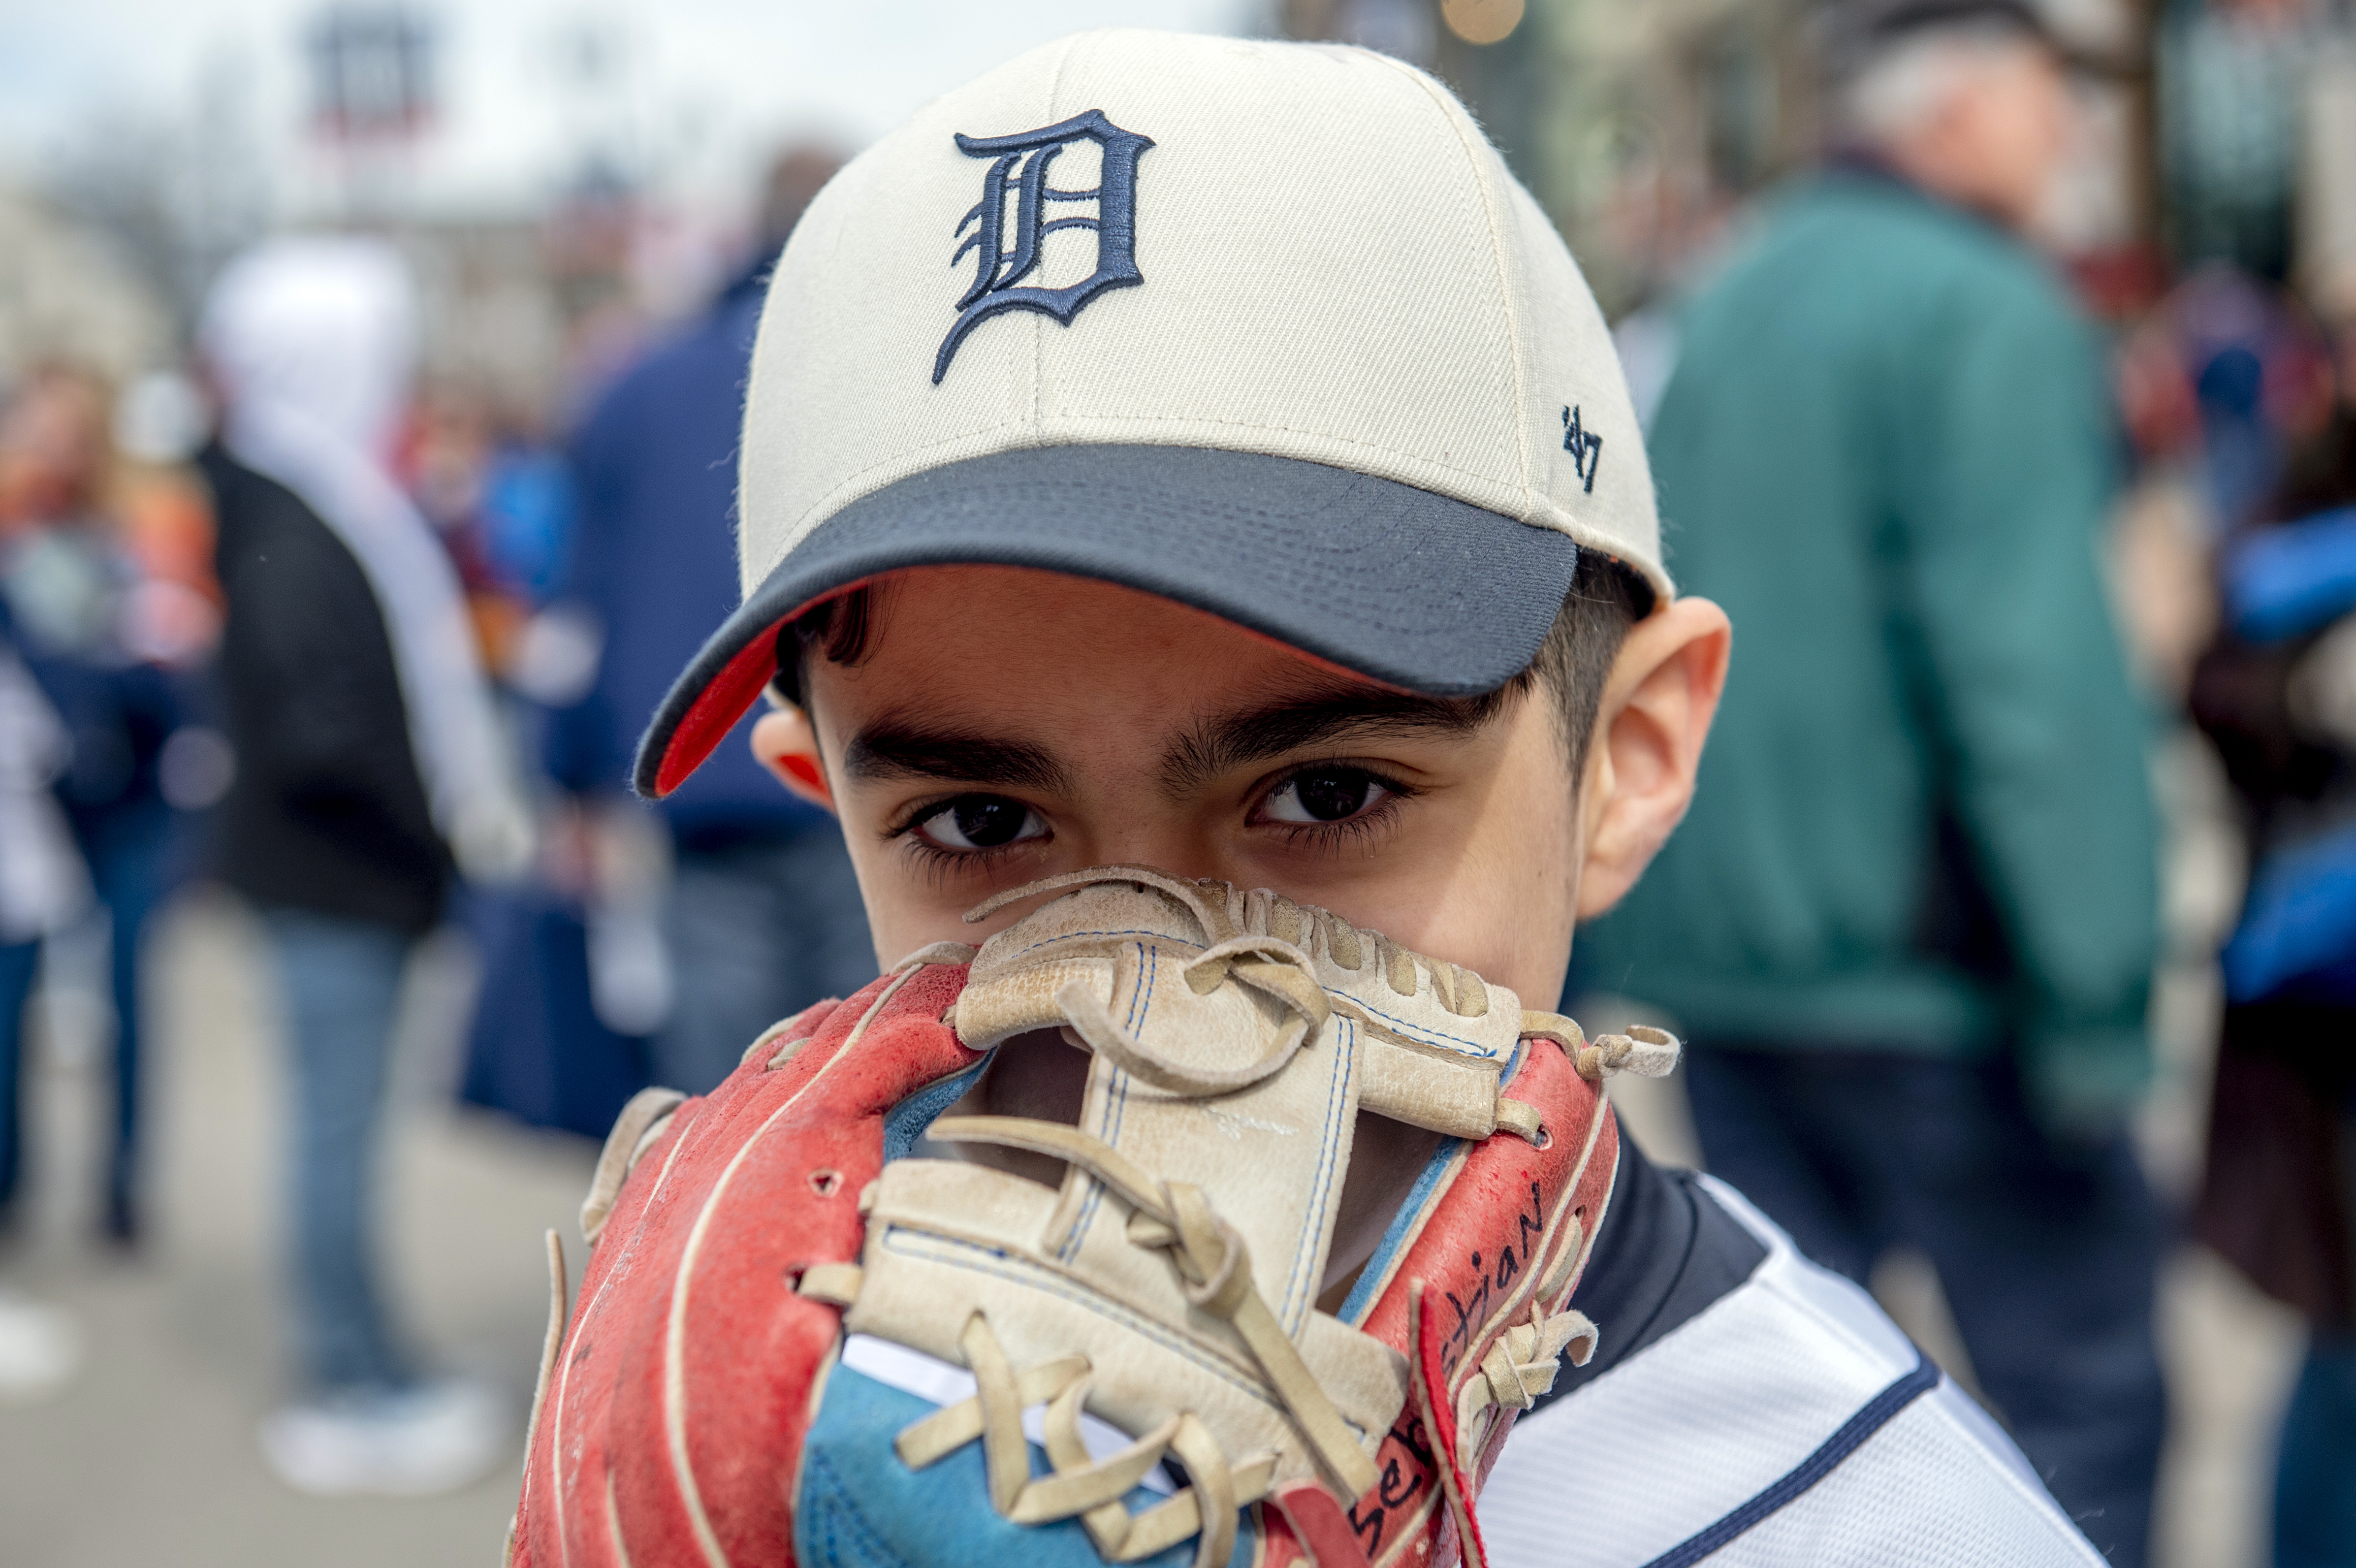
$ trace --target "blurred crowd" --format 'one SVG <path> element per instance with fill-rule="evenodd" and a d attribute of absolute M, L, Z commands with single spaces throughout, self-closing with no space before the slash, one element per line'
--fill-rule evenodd
<path fill-rule="evenodd" d="M 288 1043 L 285 1176 L 294 1396 L 262 1425 L 262 1456 L 289 1485 L 323 1495 L 441 1491 L 505 1461 L 518 1434 L 488 1388 L 434 1372 L 380 1273 L 380 1156 L 402 980 L 419 940 L 447 922 L 470 933 L 483 960 L 460 1092 L 525 1122 L 601 1137 L 625 1100 L 651 1081 L 709 1090 L 766 1023 L 871 979 L 875 964 L 840 834 L 761 775 L 742 746 L 654 813 L 626 798 L 627 760 L 645 714 L 735 596 L 731 521 L 738 406 L 767 263 L 839 157 L 812 145 L 779 160 L 743 270 L 702 312 L 585 381 L 573 429 L 554 437 L 503 413 L 483 388 L 420 380 L 420 291 L 397 248 L 353 233 L 269 239 L 228 263 L 209 290 L 186 364 L 119 388 L 71 360 L 27 366 L 0 404 L 0 1215 L 13 1214 L 31 1126 L 24 1094 L 36 986 L 62 991 L 95 961 L 111 1007 L 112 1135 L 99 1180 L 104 1243 L 137 1250 L 145 1230 L 141 1143 L 144 939 L 160 905 L 198 878 L 233 888 L 267 931 Z M 70 1320 L 0 1286 L 0 1393 L 31 1394 L 70 1377 L 80 1348 Z"/>
<path fill-rule="evenodd" d="M 2064 1501 L 2121 1563 L 2141 1562 L 2166 1407 L 2151 1317 L 2162 1251 L 2190 1234 L 2306 1317 L 2312 1332 L 2285 1420 L 2274 1522 L 2277 1563 L 2356 1563 L 2356 278 L 2295 197 L 2300 71 L 2351 22 L 2328 6 L 2227 0 L 2162 7 L 2169 252 L 2135 285 L 2052 255 L 2044 202 L 2072 146 L 2072 82 L 2104 72 L 2026 5 L 1919 3 L 1841 7 L 1818 156 L 1685 231 L 1622 328 L 1682 584 L 1730 606 L 1740 650 L 1694 817 L 1627 908 L 1581 938 L 1580 984 L 1660 1008 L 1687 1028 L 1702 1154 L 1826 1261 L 1864 1277 L 1890 1246 L 1921 1246 L 1939 1266 L 1984 1388 Z M 290 1398 L 262 1427 L 263 1455 L 290 1486 L 328 1495 L 455 1487 L 509 1455 L 512 1415 L 412 1342 L 377 1264 L 376 1161 L 400 981 L 422 936 L 455 924 L 482 956 L 459 1095 L 523 1122 L 596 1136 L 648 1082 L 709 1090 L 768 1022 L 869 980 L 875 961 L 840 834 L 764 775 L 740 737 L 659 808 L 626 792 L 638 729 L 736 593 L 732 523 L 737 417 L 766 267 L 839 155 L 809 144 L 776 161 L 737 273 L 686 319 L 585 353 L 555 415 L 526 415 L 481 385 L 420 376 L 421 295 L 398 247 L 356 232 L 269 239 L 220 269 L 178 364 L 116 383 L 70 357 L 8 366 L 0 387 L 0 1227 L 20 1205 L 36 992 L 80 987 L 110 1000 L 112 1112 L 97 1183 L 102 1244 L 137 1250 L 150 1230 L 141 1160 L 143 940 L 175 891 L 199 880 L 236 889 L 268 930 L 287 1028 Z M 2153 1069 L 2146 1012 L 2166 940 L 2147 757 L 2166 731 L 2199 736 L 2230 784 L 2247 856 L 2246 893 L 2217 947 L 2216 1060 L 2202 1176 L 2188 1203 L 2150 1187 L 2128 1133 Z M 10 1290 L 0 1251 L 0 1397 L 27 1397 L 71 1377 L 81 1347 L 70 1318 Z"/>

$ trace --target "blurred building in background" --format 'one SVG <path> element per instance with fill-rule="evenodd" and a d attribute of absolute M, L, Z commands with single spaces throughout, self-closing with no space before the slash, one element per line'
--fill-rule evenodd
<path fill-rule="evenodd" d="M 466 134 L 481 30 L 467 8 L 334 0 L 272 48 L 300 62 L 300 159 L 288 168 L 241 87 L 253 62 L 232 52 L 196 71 L 187 102 L 134 115 L 105 108 L 30 178 L 61 210 L 107 235 L 169 308 L 183 315 L 223 258 L 268 226 L 358 222 L 391 235 L 409 252 L 429 297 L 427 367 L 494 379 L 502 397 L 551 405 L 577 356 L 606 365 L 641 338 L 622 318 L 680 319 L 725 281 L 750 226 L 744 193 L 718 194 L 708 177 L 710 132 L 689 103 L 659 102 L 646 62 L 646 37 L 614 16 L 584 14 L 540 38 L 519 96 L 531 98 L 562 141 L 530 180 L 493 193 L 454 187 L 444 145 Z M 1218 9 L 1231 27 L 1364 43 L 1430 68 L 1461 91 L 1569 238 L 1612 315 L 1655 298 L 1751 197 L 1814 156 L 1824 118 L 1813 49 L 1825 0 L 1237 0 Z M 2350 83 L 2356 79 L 2346 0 L 2046 0 L 2050 20 L 2097 69 L 2078 83 L 2089 129 L 2080 163 L 2052 213 L 2051 241 L 2087 282 L 2092 301 L 2115 318 L 2150 304 L 2174 271 L 2220 258 L 2272 278 L 2346 292 L 2356 258 Z M 738 184 L 784 135 L 740 135 Z"/>
<path fill-rule="evenodd" d="M 123 256 L 112 236 L 94 225 L 69 215 L 30 191 L 0 185 L 0 386 L 12 382 L 37 363 L 59 360 L 80 361 L 117 380 L 168 361 L 176 350 L 178 329 L 170 302 Z"/>

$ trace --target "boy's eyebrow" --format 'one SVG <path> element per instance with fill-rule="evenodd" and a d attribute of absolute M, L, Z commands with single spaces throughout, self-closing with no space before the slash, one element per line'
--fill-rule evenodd
<path fill-rule="evenodd" d="M 845 746 L 844 767 L 847 776 L 859 779 L 911 779 L 1030 789 L 1052 792 L 1066 790 L 1069 779 L 1065 768 L 1045 748 L 1023 741 L 966 732 L 929 728 L 910 721 L 884 719 L 856 733 Z"/>
<path fill-rule="evenodd" d="M 1333 691 L 1276 702 L 1256 709 L 1205 719 L 1167 750 L 1162 765 L 1162 786 L 1168 794 L 1180 797 L 1218 774 L 1322 742 L 1344 733 L 1388 735 L 1424 733 L 1464 735 L 1483 725 L 1503 706 L 1505 692 L 1465 699 L 1443 699 L 1370 689 Z"/>

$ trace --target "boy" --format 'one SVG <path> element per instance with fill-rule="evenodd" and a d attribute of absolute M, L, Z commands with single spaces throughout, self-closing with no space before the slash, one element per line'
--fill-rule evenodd
<path fill-rule="evenodd" d="M 1440 1006 L 1469 1035 L 1525 1027 L 1490 1122 L 1451 1135 L 1439 1117 L 1360 1115 L 1314 1273 L 1304 1358 L 1432 1203 L 1421 1184 L 1454 1147 L 1502 1148 L 1545 1036 L 1590 1053 L 1566 1024 L 1511 1004 L 1559 992 L 1575 922 L 1619 898 L 1681 815 L 1724 674 L 1730 631 L 1715 606 L 1671 596 L 1639 437 L 1603 324 L 1566 251 L 1458 105 L 1429 78 L 1366 51 L 1108 32 L 1052 45 L 946 97 L 850 166 L 810 209 L 773 284 L 747 401 L 740 545 L 747 599 L 673 691 L 639 756 L 642 791 L 672 789 L 767 687 L 754 748 L 790 788 L 841 817 L 890 978 L 834 1012 L 773 1029 L 681 1135 L 659 1103 L 625 1116 L 584 1216 L 611 1227 L 545 1394 L 519 1518 L 519 1561 L 1073 1562 L 1286 1560 L 1403 1562 L 1485 1541 L 1490 1563 L 2094 1561 L 2003 1439 L 1854 1289 L 1811 1268 L 1730 1191 L 1658 1174 L 1625 1145 L 1594 1222 L 1577 1310 L 1532 1318 L 1565 1361 L 1470 1509 L 1430 1541 L 1379 1525 L 1399 1477 L 1342 1485 L 1331 1535 L 1298 1516 L 1228 1530 L 1207 1502 L 1272 1495 L 1241 1453 L 1162 1434 L 1183 1469 L 1137 1487 L 1197 1499 L 1199 1543 L 1110 1551 L 1136 1521 L 1093 1501 L 1022 1523 L 1033 1492 L 1103 1479 L 1153 1437 L 1134 1422 L 1077 1452 L 1124 1369 L 1100 1357 L 1082 1380 L 996 1348 L 977 1305 L 956 1348 L 853 1348 L 899 1253 L 791 1270 L 793 1294 L 851 1306 L 839 1362 L 829 1316 L 811 1397 L 754 1398 L 725 1439 L 702 1419 L 805 1345 L 784 1316 L 722 1348 L 689 1332 L 719 1294 L 693 1271 L 823 1222 L 794 1171 L 791 1209 L 723 1211 L 722 1188 L 775 1178 L 759 1084 L 846 1060 L 869 1023 L 968 1068 L 891 1105 L 885 1157 L 997 1142 L 1098 1173 L 1064 1194 L 1122 1193 L 1135 1247 L 1195 1249 L 1179 1184 L 1127 1177 L 1098 1107 L 1107 1064 L 1175 1095 L 1257 1079 L 1207 1031 L 1156 1056 L 1141 989 L 1124 1020 L 1066 983 L 1044 1048 L 974 1024 L 986 972 L 1019 970 L 1022 934 L 1123 877 L 1197 908 L 1201 940 L 1167 1006 L 1222 1004 L 1248 971 L 1271 1019 Z M 1276 1160 L 1299 1131 L 1212 1096 L 1165 1161 Z M 890 1163 L 870 1187 L 831 1165 L 809 1171 L 809 1192 L 860 1191 L 862 1222 L 891 1226 L 918 1166 L 938 1188 L 1028 1199 L 989 1170 Z M 990 1512 L 946 1483 L 1015 1389 L 1020 1367 L 1038 1487 L 990 1453 Z M 846 1391 L 909 1423 L 882 1453 L 821 1434 Z M 1243 1320 L 1231 1281 L 1180 1262 L 1193 1306 Z M 1332 1415 L 1349 1391 L 1289 1385 L 1256 1339 L 1274 1400 Z M 1447 1412 L 1427 1406 L 1409 1436 L 1453 1456 Z M 766 1262 L 729 1286 L 745 1302 L 781 1294 Z M 713 1179 L 712 1126 L 753 1126 Z M 750 1517 L 783 1496 L 797 1514 L 790 1541 Z M 955 1289 L 997 1313 L 991 1265 Z M 1548 1149 L 1548 1124 L 1523 1114 L 1524 1147 Z M 890 1013 L 894 987 L 937 987 Z"/>

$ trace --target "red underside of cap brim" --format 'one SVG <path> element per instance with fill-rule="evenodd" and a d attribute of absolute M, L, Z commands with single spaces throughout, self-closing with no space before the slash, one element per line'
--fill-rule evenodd
<path fill-rule="evenodd" d="M 706 760 L 755 702 L 776 672 L 776 635 L 787 618 L 782 618 L 746 644 L 702 690 L 671 735 L 657 775 L 656 792 L 659 797 L 672 793 Z"/>

